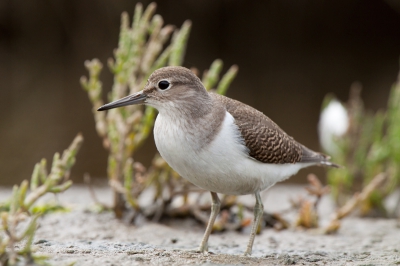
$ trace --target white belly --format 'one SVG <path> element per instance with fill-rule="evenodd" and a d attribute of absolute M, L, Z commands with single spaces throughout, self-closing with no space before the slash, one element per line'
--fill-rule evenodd
<path fill-rule="evenodd" d="M 298 164 L 268 164 L 257 161 L 248 156 L 248 152 L 237 127 L 234 123 L 234 119 L 231 114 L 227 112 L 224 119 L 222 127 L 217 136 L 205 147 L 196 142 L 196 134 L 188 134 L 176 120 L 168 116 L 158 115 L 154 129 L 155 143 L 161 155 L 175 171 L 194 184 L 204 189 L 218 193 L 239 195 L 246 194 L 251 194 L 266 189 L 278 182 L 286 179 L 292 175 L 297 173 L 300 169 L 313 164 L 296 163 Z"/>

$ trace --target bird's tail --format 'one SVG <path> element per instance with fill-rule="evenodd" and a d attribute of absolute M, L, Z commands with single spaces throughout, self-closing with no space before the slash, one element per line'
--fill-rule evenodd
<path fill-rule="evenodd" d="M 343 167 L 330 161 L 330 156 L 326 155 L 322 153 L 316 152 L 309 149 L 304 146 L 303 147 L 303 151 L 302 162 L 307 162 L 314 163 L 318 165 L 322 165 L 330 167 L 338 168 L 342 168 Z"/>

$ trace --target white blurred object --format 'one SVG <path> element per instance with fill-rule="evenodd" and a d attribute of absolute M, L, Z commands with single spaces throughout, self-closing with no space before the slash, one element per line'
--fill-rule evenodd
<path fill-rule="evenodd" d="M 318 127 L 319 133 L 320 142 L 323 148 L 327 153 L 332 155 L 336 154 L 339 150 L 339 148 L 335 141 L 335 139 L 345 134 L 349 126 L 349 119 L 347 111 L 341 103 L 335 99 L 332 99 L 329 103 L 323 110 L 321 113 Z"/>

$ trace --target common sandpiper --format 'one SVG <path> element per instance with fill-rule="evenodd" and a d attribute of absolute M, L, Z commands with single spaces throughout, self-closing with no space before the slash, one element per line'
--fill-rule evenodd
<path fill-rule="evenodd" d="M 295 140 L 264 114 L 245 104 L 229 98 L 206 90 L 200 79 L 187 68 L 173 66 L 160 68 L 151 74 L 146 85 L 143 90 L 100 107 L 99 111 L 130 105 L 145 104 L 156 108 L 159 112 L 155 122 L 154 135 L 156 146 L 161 155 L 170 166 L 183 177 L 199 187 L 211 192 L 212 204 L 209 222 L 199 248 L 200 252 L 208 252 L 208 240 L 220 208 L 220 202 L 217 193 L 232 195 L 254 194 L 256 201 L 254 209 L 254 218 L 250 236 L 245 255 L 251 255 L 254 240 L 263 212 L 263 204 L 260 196 L 260 192 L 297 173 L 300 169 L 314 165 L 322 165 L 337 167 L 327 156 L 309 149 Z"/>

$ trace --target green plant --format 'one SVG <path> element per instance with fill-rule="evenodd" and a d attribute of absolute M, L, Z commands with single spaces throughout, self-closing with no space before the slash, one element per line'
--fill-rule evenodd
<path fill-rule="evenodd" d="M 14 185 L 12 196 L 5 203 L 1 204 L 0 223 L 0 265 L 14 265 L 18 263 L 43 263 L 45 257 L 33 254 L 31 246 L 37 225 L 37 220 L 42 213 L 38 212 L 35 203 L 44 195 L 48 193 L 59 193 L 65 191 L 72 185 L 72 181 L 68 180 L 70 171 L 75 162 L 76 155 L 83 141 L 83 137 L 79 134 L 73 141 L 69 148 L 64 151 L 61 158 L 59 152 L 54 155 L 50 173 L 47 172 L 46 161 L 45 159 L 35 165 L 30 182 L 24 180 L 20 186 Z M 15 247 L 16 243 L 24 243 L 24 248 L 17 250 Z M 40 208 L 45 213 L 48 209 Z M 24 226 L 24 230 L 20 229 Z"/>
<path fill-rule="evenodd" d="M 328 171 L 328 181 L 332 189 L 333 195 L 339 206 L 343 206 L 355 193 L 360 191 L 370 183 L 373 178 L 381 174 L 387 176 L 386 181 L 378 187 L 377 187 L 366 197 L 358 203 L 362 215 L 372 215 L 387 216 L 387 211 L 384 206 L 383 201 L 400 183 L 400 81 L 397 81 L 392 87 L 388 102 L 388 106 L 386 110 L 380 110 L 375 113 L 365 110 L 360 95 L 361 87 L 357 84 L 352 86 L 349 100 L 346 106 L 348 125 L 346 132 L 339 136 L 332 136 L 332 140 L 337 148 L 330 152 L 333 161 L 344 166 L 340 169 Z M 332 103 L 332 99 L 330 98 L 324 102 Z"/>
<path fill-rule="evenodd" d="M 180 177 L 156 154 L 152 165 L 147 171 L 139 163 L 135 163 L 132 157 L 139 147 L 144 143 L 153 127 L 156 113 L 154 108 L 142 106 L 129 106 L 104 112 L 97 112 L 98 108 L 104 104 L 102 98 L 103 88 L 99 78 L 102 66 L 99 60 L 94 59 L 90 61 L 85 61 L 85 65 L 89 72 L 89 78 L 81 77 L 81 85 L 87 92 L 92 103 L 97 132 L 103 140 L 103 145 L 109 152 L 107 171 L 109 180 L 114 192 L 114 198 L 113 209 L 116 217 L 121 218 L 125 212 L 127 203 L 136 211 L 141 212 L 142 208 L 138 204 L 137 199 L 142 192 L 151 186 L 156 188 L 155 202 L 160 199 L 164 185 L 171 188 L 176 187 L 176 181 Z M 115 59 L 110 59 L 108 65 L 114 76 L 114 83 L 111 91 L 108 95 L 108 100 L 112 101 L 134 93 L 142 89 L 146 83 L 149 76 L 153 71 L 167 65 L 177 66 L 182 65 L 191 26 L 191 21 L 185 21 L 181 28 L 174 31 L 174 27 L 170 25 L 163 26 L 163 18 L 159 15 L 154 15 L 156 6 L 153 2 L 144 11 L 140 2 L 135 9 L 132 25 L 130 27 L 127 13 L 122 13 L 121 26 L 118 47 L 114 53 Z M 203 81 L 207 89 L 216 87 L 217 93 L 225 93 L 237 71 L 237 67 L 233 66 L 218 83 L 222 65 L 221 60 L 216 60 L 208 71 L 204 72 Z M 172 35 L 171 42 L 167 45 L 168 40 Z"/>

